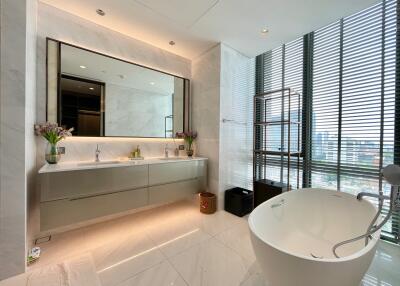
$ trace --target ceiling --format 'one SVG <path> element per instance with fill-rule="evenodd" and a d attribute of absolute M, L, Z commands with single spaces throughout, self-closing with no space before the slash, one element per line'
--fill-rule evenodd
<path fill-rule="evenodd" d="M 97 84 L 81 81 L 64 78 L 61 78 L 61 90 L 70 91 L 77 93 L 79 93 L 89 95 L 100 96 L 101 94 L 101 87 Z"/>
<path fill-rule="evenodd" d="M 61 73 L 66 74 L 102 82 L 131 88 L 161 95 L 171 95 L 174 91 L 174 76 L 115 59 L 68 45 L 61 44 Z"/>
<path fill-rule="evenodd" d="M 253 57 L 266 51 L 297 38 L 307 33 L 367 7 L 380 1 L 374 0 L 167 0 L 75 0 L 40 0 L 43 2 L 124 34 L 190 59 L 194 59 L 219 42 L 223 42 L 248 56 Z M 104 17 L 100 16 L 94 11 L 99 8 L 107 12 Z M 260 33 L 264 27 L 270 31 L 266 34 Z M 175 46 L 168 45 L 171 40 L 176 42 Z"/>

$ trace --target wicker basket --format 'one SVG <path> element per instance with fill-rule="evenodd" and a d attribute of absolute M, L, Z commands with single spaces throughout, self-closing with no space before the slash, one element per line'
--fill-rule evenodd
<path fill-rule="evenodd" d="M 208 192 L 203 192 L 199 194 L 200 200 L 200 212 L 203 213 L 207 214 L 211 214 L 215 213 L 216 209 L 216 195 Z"/>

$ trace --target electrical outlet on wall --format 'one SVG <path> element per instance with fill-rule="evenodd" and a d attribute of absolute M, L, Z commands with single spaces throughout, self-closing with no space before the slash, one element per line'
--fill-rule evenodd
<path fill-rule="evenodd" d="M 59 147 L 57 148 L 59 153 L 61 154 L 65 154 L 65 147 Z"/>
<path fill-rule="evenodd" d="M 185 150 L 185 146 L 183 145 L 179 145 L 178 148 L 180 150 Z"/>

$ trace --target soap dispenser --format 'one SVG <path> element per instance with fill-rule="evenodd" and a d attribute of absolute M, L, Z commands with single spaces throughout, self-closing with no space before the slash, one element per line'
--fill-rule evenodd
<path fill-rule="evenodd" d="M 139 145 L 137 145 L 136 152 L 135 151 L 136 155 L 135 153 L 136 156 L 134 157 L 139 158 L 141 157 L 141 151 Z"/>
<path fill-rule="evenodd" d="M 141 154 L 140 149 L 138 144 L 136 148 L 137 149 L 134 149 L 131 153 L 131 157 L 132 159 L 136 159 L 141 157 L 140 152 Z"/>

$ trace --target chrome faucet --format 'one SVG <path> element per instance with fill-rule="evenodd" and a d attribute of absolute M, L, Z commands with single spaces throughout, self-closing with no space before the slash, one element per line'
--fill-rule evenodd
<path fill-rule="evenodd" d="M 379 192 L 379 194 L 364 192 L 362 192 L 357 195 L 357 199 L 361 201 L 363 197 L 370 197 L 378 199 L 378 211 L 369 225 L 366 233 L 356 237 L 338 243 L 333 246 L 332 251 L 336 258 L 340 258 L 336 252 L 337 248 L 349 243 L 351 243 L 361 239 L 365 239 L 365 245 L 367 245 L 372 235 L 377 231 L 382 228 L 391 217 L 393 212 L 400 209 L 400 166 L 391 164 L 382 169 L 381 173 L 383 178 L 391 185 L 391 190 L 389 196 L 384 195 L 382 191 Z M 381 215 L 385 199 L 389 201 L 389 209 L 384 218 L 380 221 L 377 221 Z"/>
<path fill-rule="evenodd" d="M 99 148 L 99 147 L 98 143 L 95 151 L 95 162 L 100 162 L 99 156 L 101 152 Z"/>
<path fill-rule="evenodd" d="M 168 158 L 169 156 L 168 148 L 168 144 L 166 144 L 164 150 L 164 154 L 165 158 Z"/>

